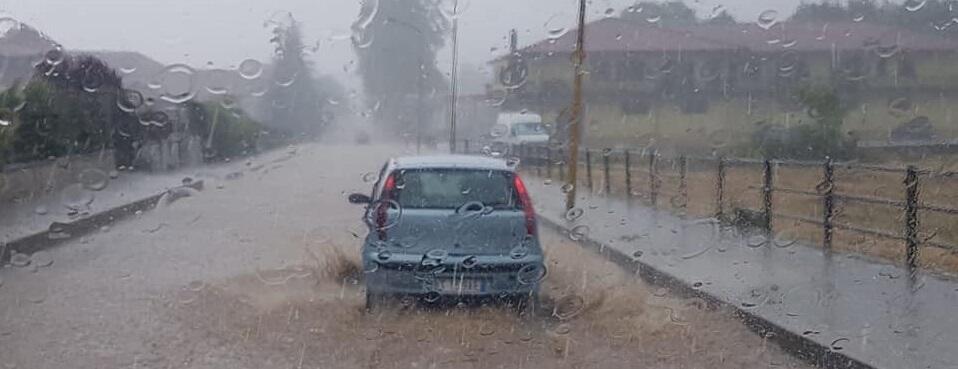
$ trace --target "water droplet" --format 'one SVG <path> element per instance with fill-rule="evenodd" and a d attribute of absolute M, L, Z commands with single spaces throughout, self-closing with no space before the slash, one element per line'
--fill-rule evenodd
<path fill-rule="evenodd" d="M 190 66 L 183 64 L 171 64 L 166 67 L 155 75 L 151 83 L 152 85 L 162 87 L 162 93 L 159 97 L 165 101 L 176 104 L 183 103 L 192 99 L 195 95 L 194 82 L 195 84 L 195 72 Z"/>
<path fill-rule="evenodd" d="M 521 259 L 525 257 L 529 254 L 529 248 L 528 248 L 524 246 L 517 246 L 510 250 L 510 257 L 513 259 Z"/>
<path fill-rule="evenodd" d="M 921 9 L 927 4 L 927 0 L 906 0 L 903 5 L 906 10 L 910 12 L 915 12 Z"/>
<path fill-rule="evenodd" d="M 34 210 L 37 215 L 46 215 L 48 212 L 47 206 L 39 205 Z"/>
<path fill-rule="evenodd" d="M 660 15 L 651 15 L 645 18 L 645 20 L 649 23 L 650 23 L 654 24 L 660 22 L 662 18 Z"/>
<path fill-rule="evenodd" d="M 448 251 L 444 249 L 435 249 L 428 251 L 425 255 L 427 258 L 435 260 L 440 261 L 444 260 L 448 255 Z"/>
<path fill-rule="evenodd" d="M 567 194 L 575 189 L 575 185 L 574 185 L 570 183 L 566 183 L 568 184 L 564 184 L 561 188 L 562 193 L 566 193 Z"/>
<path fill-rule="evenodd" d="M 651 294 L 656 297 L 664 297 L 669 294 L 667 293 L 669 292 L 667 288 L 661 287 L 659 288 L 658 288 Z"/>
<path fill-rule="evenodd" d="M 846 338 L 839 338 L 835 340 L 830 344 L 830 346 L 831 350 L 836 351 L 844 350 L 842 344 L 845 343 L 850 342 L 850 339 Z"/>
<path fill-rule="evenodd" d="M 28 266 L 31 262 L 29 255 L 25 254 L 18 253 L 14 251 L 11 251 L 11 255 L 9 260 L 9 264 L 15 267 L 24 267 Z"/>
<path fill-rule="evenodd" d="M 889 104 L 888 110 L 890 115 L 897 116 L 906 116 L 910 113 L 913 108 L 913 104 L 911 100 L 907 97 L 901 97 L 892 100 Z"/>
<path fill-rule="evenodd" d="M 875 53 L 881 58 L 887 59 L 894 56 L 898 53 L 899 49 L 898 44 L 894 44 L 890 45 L 883 45 L 875 47 Z"/>
<path fill-rule="evenodd" d="M 51 66 L 55 66 L 60 64 L 64 61 L 65 53 L 61 45 L 56 45 L 55 47 L 47 52 L 44 57 L 44 61 Z"/>
<path fill-rule="evenodd" d="M 773 245 L 779 248 L 785 248 L 789 247 L 793 245 L 797 242 L 797 235 L 794 231 L 790 230 L 778 231 L 772 241 Z"/>
<path fill-rule="evenodd" d="M 93 191 L 100 191 L 107 187 L 109 180 L 109 176 L 102 170 L 94 168 L 89 168 L 81 172 L 78 177 L 79 182 L 87 189 Z"/>
<path fill-rule="evenodd" d="M 581 217 L 584 213 L 584 210 L 580 208 L 572 208 L 574 209 L 569 209 L 565 214 L 565 219 L 569 221 L 575 221 Z"/>
<path fill-rule="evenodd" d="M 766 10 L 759 14 L 756 24 L 763 29 L 767 30 L 770 29 L 777 24 L 778 20 L 778 12 L 775 10 Z"/>
<path fill-rule="evenodd" d="M 860 13 L 857 13 L 853 15 L 852 20 L 854 22 L 859 22 L 863 21 L 865 17 L 864 14 Z"/>
<path fill-rule="evenodd" d="M 392 257 L 392 253 L 388 250 L 384 250 L 377 253 L 377 259 L 380 261 L 387 261 Z"/>
<path fill-rule="evenodd" d="M 466 269 L 471 269 L 478 265 L 479 261 L 478 257 L 474 255 L 470 255 L 470 256 L 465 257 L 461 263 L 462 267 Z"/>
<path fill-rule="evenodd" d="M 493 138 L 496 138 L 504 136 L 508 131 L 509 130 L 508 126 L 501 124 L 499 124 L 494 126 L 490 134 Z"/>
<path fill-rule="evenodd" d="M 215 69 L 208 72 L 206 85 L 205 88 L 210 94 L 219 95 L 225 94 L 229 91 L 231 83 L 230 78 L 230 74 L 228 71 L 220 69 Z"/>
<path fill-rule="evenodd" d="M 544 26 L 547 32 L 547 37 L 552 40 L 555 40 L 563 36 L 568 30 L 563 24 L 567 21 L 566 16 L 560 13 L 554 15 L 548 19 Z"/>
<path fill-rule="evenodd" d="M 275 84 L 281 87 L 288 87 L 295 83 L 296 79 L 299 73 L 295 71 L 284 71 L 286 72 L 275 73 L 273 77 Z"/>
<path fill-rule="evenodd" d="M 569 238 L 574 241 L 578 241 L 584 239 L 588 234 L 590 230 L 588 226 L 584 225 L 580 225 L 573 228 L 569 233 Z"/>
<path fill-rule="evenodd" d="M 607 17 L 611 17 L 615 16 L 615 9 L 610 7 L 611 8 L 607 8 L 604 12 L 604 16 Z"/>
<path fill-rule="evenodd" d="M 258 60 L 252 59 L 244 59 L 240 64 L 237 70 L 241 77 L 248 80 L 258 79 L 262 74 L 263 70 L 263 65 Z"/>
<path fill-rule="evenodd" d="M 368 183 L 372 182 L 377 179 L 377 177 L 376 173 L 371 172 L 367 172 L 362 175 L 362 178 L 363 182 Z"/>
<path fill-rule="evenodd" d="M 553 310 L 553 316 L 561 320 L 567 320 L 576 316 L 584 310 L 585 306 L 585 301 L 581 296 L 575 295 L 569 295 L 563 297 L 557 301 Z"/>
<path fill-rule="evenodd" d="M 756 248 L 764 246 L 768 242 L 767 238 L 763 235 L 754 235 L 746 238 L 746 245 L 752 248 Z"/>
<path fill-rule="evenodd" d="M 538 283 L 540 281 L 545 277 L 547 273 L 545 265 L 541 263 L 534 264 L 528 264 L 519 269 L 516 278 L 518 283 L 525 285 Z"/>
<path fill-rule="evenodd" d="M 61 196 L 63 205 L 68 209 L 79 211 L 87 209 L 94 200 L 94 196 L 93 193 L 87 190 L 80 184 L 76 183 L 68 186 L 62 190 Z"/>
<path fill-rule="evenodd" d="M 87 92 L 92 93 L 96 92 L 103 84 L 103 76 L 100 72 L 91 70 L 92 69 L 86 69 L 83 74 L 82 80 L 81 81 L 82 89 Z"/>
<path fill-rule="evenodd" d="M 125 89 L 121 91 L 120 95 L 117 100 L 117 104 L 118 108 L 125 112 L 129 113 L 133 111 L 143 105 L 144 101 L 143 97 L 141 93 L 137 91 L 128 89 Z"/>

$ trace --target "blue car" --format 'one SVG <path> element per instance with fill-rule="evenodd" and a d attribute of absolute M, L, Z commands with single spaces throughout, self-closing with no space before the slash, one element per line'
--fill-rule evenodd
<path fill-rule="evenodd" d="M 402 157 L 389 160 L 382 168 L 370 195 L 354 194 L 349 197 L 351 203 L 366 204 L 364 220 L 370 229 L 361 252 L 365 275 L 367 309 L 373 309 L 399 296 L 412 296 L 429 303 L 444 299 L 490 299 L 508 302 L 525 311 L 537 305 L 539 286 L 546 274 L 543 252 L 539 241 L 536 216 L 530 197 L 514 165 L 504 160 L 477 156 L 445 155 Z"/>

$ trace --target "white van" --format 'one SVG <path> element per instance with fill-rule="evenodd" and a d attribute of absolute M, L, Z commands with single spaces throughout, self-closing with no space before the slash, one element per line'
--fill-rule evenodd
<path fill-rule="evenodd" d="M 503 112 L 498 115 L 496 124 L 493 129 L 492 134 L 494 142 L 512 145 L 525 144 L 543 144 L 548 142 L 550 137 L 543 122 L 541 115 L 533 113 L 524 112 Z"/>

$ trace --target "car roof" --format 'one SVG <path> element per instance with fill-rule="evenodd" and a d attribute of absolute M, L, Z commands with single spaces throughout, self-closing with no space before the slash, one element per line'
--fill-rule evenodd
<path fill-rule="evenodd" d="M 392 166 L 397 169 L 414 169 L 437 168 L 465 168 L 472 169 L 493 170 L 514 171 L 514 167 L 507 164 L 506 160 L 482 156 L 468 155 L 424 155 L 422 156 L 409 156 L 399 157 L 392 159 Z"/>

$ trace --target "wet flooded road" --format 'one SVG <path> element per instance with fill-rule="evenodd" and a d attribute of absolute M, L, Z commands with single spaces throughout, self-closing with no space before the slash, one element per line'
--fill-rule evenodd
<path fill-rule="evenodd" d="M 399 305 L 373 315 L 363 311 L 362 274 L 358 266 L 358 247 L 365 232 L 359 208 L 345 203 L 346 193 L 369 191 L 363 174 L 376 171 L 386 157 L 402 149 L 391 147 L 341 147 L 306 145 L 280 161 L 252 162 L 241 173 L 207 178 L 207 189 L 51 250 L 24 267 L 0 268 L 0 357 L 7 368 L 118 367 L 155 368 L 425 368 L 458 367 L 493 368 L 668 367 L 699 368 L 808 367 L 744 327 L 730 312 L 710 309 L 703 300 L 674 297 L 666 290 L 650 286 L 557 233 L 542 229 L 550 271 L 543 288 L 543 304 L 534 317 L 522 318 L 502 306 L 431 307 Z"/>

